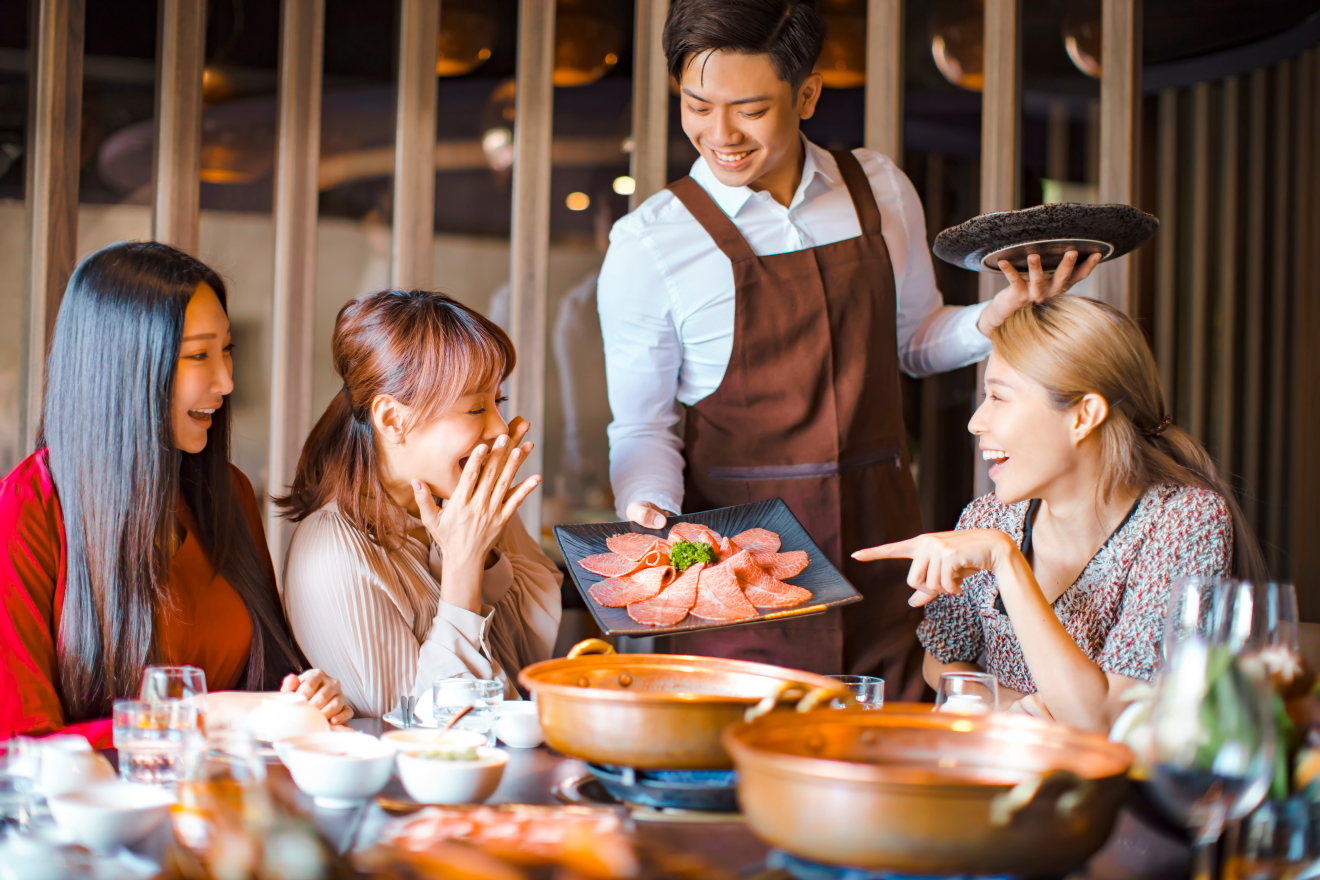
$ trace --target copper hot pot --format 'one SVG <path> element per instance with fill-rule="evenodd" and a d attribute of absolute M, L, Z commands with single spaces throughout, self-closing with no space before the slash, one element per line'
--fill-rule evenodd
<path fill-rule="evenodd" d="M 590 762 L 643 769 L 724 769 L 733 765 L 720 740 L 720 732 L 730 724 L 771 712 L 781 702 L 796 701 L 803 712 L 834 699 L 852 699 L 841 683 L 820 675 L 758 663 L 697 656 L 653 654 L 615 654 L 610 644 L 593 638 L 577 645 L 563 658 L 540 662 L 522 669 L 519 684 L 536 695 L 541 726 L 548 743 L 558 751 Z"/>
<path fill-rule="evenodd" d="M 1103 737 L 1027 716 L 1011 715 L 962 716 L 895 707 L 897 711 L 818 711 L 807 714 L 780 713 L 730 727 L 722 737 L 738 771 L 738 798 L 750 828 L 762 839 L 795 855 L 826 863 L 917 874 L 964 874 L 1063 875 L 1083 863 L 1107 840 L 1125 791 L 1133 754 L 1125 747 Z"/>

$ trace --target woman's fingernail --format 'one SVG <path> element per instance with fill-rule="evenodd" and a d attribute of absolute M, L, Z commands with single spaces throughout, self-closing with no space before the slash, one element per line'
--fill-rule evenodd
<path fill-rule="evenodd" d="M 508 437 L 502 434 L 495 442 L 495 448 L 500 449 L 504 448 L 507 445 Z"/>
<path fill-rule="evenodd" d="M 915 593 L 909 598 L 908 603 L 910 607 L 917 607 L 920 595 L 919 593 Z"/>
<path fill-rule="evenodd" d="M 411 483 L 412 486 L 415 491 L 421 491 L 423 488 L 423 484 L 418 480 L 412 480 Z"/>
<path fill-rule="evenodd" d="M 479 456 L 484 455 L 487 451 L 485 444 L 479 445 L 474 449 L 473 454 L 475 456 Z"/>

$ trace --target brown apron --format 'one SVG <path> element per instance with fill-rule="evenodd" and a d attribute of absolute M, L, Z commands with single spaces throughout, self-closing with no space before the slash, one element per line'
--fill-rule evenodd
<path fill-rule="evenodd" d="M 782 497 L 827 556 L 860 592 L 864 601 L 822 614 L 785 621 L 674 636 L 672 651 L 752 660 L 828 674 L 843 672 L 883 676 L 889 699 L 917 699 L 922 691 L 922 651 L 914 633 L 921 614 L 907 605 L 906 562 L 856 563 L 848 554 L 858 549 L 908 538 L 922 531 L 918 497 L 907 461 L 896 343 L 896 300 L 894 275 L 881 228 L 881 216 L 865 173 L 851 151 L 834 154 L 860 220 L 860 237 L 788 253 L 757 257 L 728 216 L 690 176 L 669 186 L 732 263 L 736 287 L 734 340 L 728 368 L 717 391 L 686 409 L 684 510 L 690 512 Z"/>

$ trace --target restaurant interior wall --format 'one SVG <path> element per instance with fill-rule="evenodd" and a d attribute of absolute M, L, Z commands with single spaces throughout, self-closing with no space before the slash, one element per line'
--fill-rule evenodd
<path fill-rule="evenodd" d="M 1188 18 L 1188 0 L 1146 0 L 1140 207 L 1158 214 L 1166 225 L 1142 252 L 1133 309 L 1153 341 L 1179 421 L 1205 439 L 1235 480 L 1265 541 L 1275 574 L 1296 579 L 1307 619 L 1320 620 L 1320 551 L 1316 550 L 1320 465 L 1309 460 L 1318 423 L 1311 401 L 1317 387 L 1315 277 L 1317 177 L 1319 73 L 1313 52 L 1234 73 L 1231 90 L 1213 61 L 1301 28 L 1314 5 L 1288 0 L 1265 10 L 1246 2 L 1216 3 L 1216 17 Z M 554 90 L 545 353 L 545 393 L 542 525 L 568 521 L 610 516 L 603 374 L 593 302 L 604 232 L 629 206 L 616 181 L 629 173 L 635 7 L 627 0 L 576 4 L 559 2 L 559 14 L 584 7 L 615 36 L 574 37 L 610 63 Z M 280 4 L 209 0 L 205 52 L 213 80 L 204 114 L 204 148 L 235 174 L 202 174 L 200 252 L 235 283 L 235 322 L 243 349 L 235 398 L 238 462 L 260 487 L 265 481 L 273 262 L 272 191 Z M 386 283 L 389 273 L 400 1 L 326 0 L 312 417 L 338 387 L 328 364 L 329 330 L 336 310 L 348 297 Z M 514 90 L 518 0 L 450 1 L 442 8 L 476 13 L 498 23 L 486 56 L 465 74 L 441 77 L 437 83 L 433 279 L 436 286 L 508 323 Z M 121 235 L 146 236 L 150 231 L 152 106 L 157 0 L 87 0 L 78 256 Z M 1019 205 L 1094 198 L 1099 166 L 1099 82 L 1078 72 L 1059 35 L 1065 12 L 1097 14 L 1101 3 L 1020 3 L 1023 63 Z M 981 94 L 950 84 L 931 55 L 939 14 L 984 8 L 980 0 L 904 4 L 902 163 L 924 201 L 929 236 L 981 212 Z M 975 368 L 904 383 L 905 413 L 927 528 L 950 528 L 974 491 L 973 450 L 965 424 L 977 397 Z M 0 7 L 0 165 L 0 254 L 21 254 L 29 18 L 37 0 Z M 868 97 L 862 88 L 828 88 L 805 133 L 830 149 L 864 145 Z M 25 452 L 17 428 L 20 325 L 0 321 L 0 465 L 7 467 Z M 676 98 L 670 97 L 666 164 L 669 180 L 684 174 L 697 154 L 682 137 Z M 977 277 L 936 260 L 934 269 L 947 303 L 976 302 Z M 22 282 L 17 271 L 0 274 L 0 310 L 21 315 Z M 1211 64 L 1200 85 L 1186 78 L 1160 90 L 1149 83 L 1199 60 Z M 1226 176 L 1230 143 L 1236 144 L 1236 171 Z M 865 2 L 853 0 L 846 12 L 865 16 Z M 1237 115 L 1225 115 L 1235 88 Z"/>

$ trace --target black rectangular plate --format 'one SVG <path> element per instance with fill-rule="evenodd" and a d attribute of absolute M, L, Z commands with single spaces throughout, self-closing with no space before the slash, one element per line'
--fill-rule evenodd
<path fill-rule="evenodd" d="M 597 623 L 606 634 L 639 637 L 750 625 L 762 622 L 820 613 L 829 608 L 860 601 L 860 594 L 827 559 L 782 499 L 775 499 L 669 518 L 663 531 L 648 529 L 631 522 L 618 522 L 555 526 L 553 531 L 571 576 Z M 722 535 L 731 537 L 750 528 L 762 528 L 778 533 L 782 541 L 781 552 L 805 549 L 809 558 L 808 568 L 788 582 L 812 591 L 813 599 L 792 608 L 758 610 L 758 617 L 735 621 L 706 621 L 690 615 L 678 624 L 667 627 L 649 626 L 635 622 L 628 616 L 626 608 L 610 608 L 602 606 L 589 596 L 588 588 L 605 578 L 581 568 L 577 563 L 588 556 L 608 552 L 607 538 L 627 531 L 666 538 L 669 530 L 678 522 L 691 522 L 707 526 Z"/>

